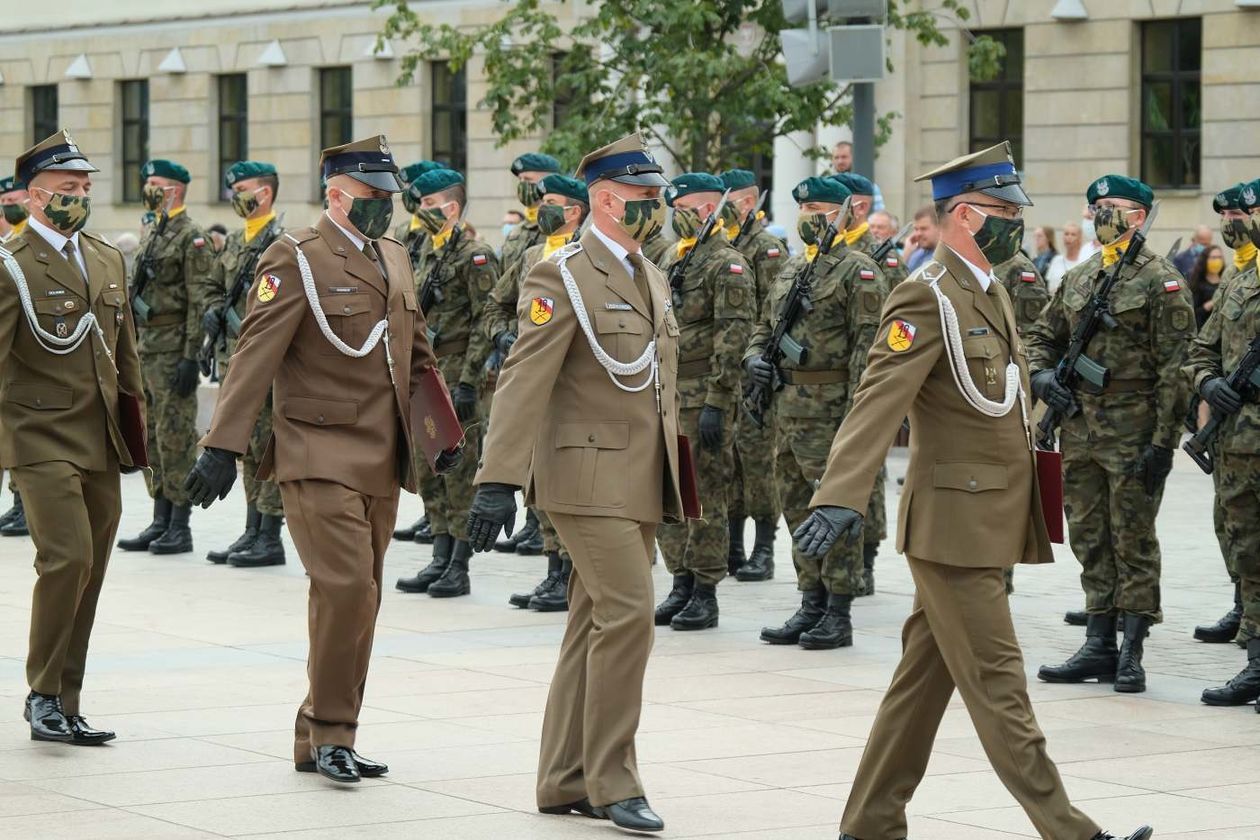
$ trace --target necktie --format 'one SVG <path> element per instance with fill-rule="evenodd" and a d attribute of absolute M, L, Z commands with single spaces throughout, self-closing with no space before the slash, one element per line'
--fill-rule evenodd
<path fill-rule="evenodd" d="M 366 242 L 363 247 L 363 253 L 373 264 L 381 274 L 383 278 L 388 279 L 385 269 L 382 262 L 378 257 L 375 244 L 370 242 Z"/>
<path fill-rule="evenodd" d="M 67 261 L 73 269 L 76 276 L 86 284 L 86 278 L 82 268 L 77 258 L 75 245 L 72 240 L 67 240 L 62 249 L 62 253 Z"/>

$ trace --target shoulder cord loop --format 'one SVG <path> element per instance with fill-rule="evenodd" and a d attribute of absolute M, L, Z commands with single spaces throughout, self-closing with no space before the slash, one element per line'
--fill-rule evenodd
<path fill-rule="evenodd" d="M 6 249 L 0 248 L 0 262 L 3 262 L 17 289 L 22 308 L 36 341 L 48 352 L 58 355 L 67 355 L 75 351 L 87 338 L 90 330 L 94 330 L 98 337 L 108 359 L 114 365 L 114 360 L 95 315 L 89 308 L 79 320 L 73 332 L 68 337 L 61 337 L 48 332 L 41 327 L 34 309 L 28 285 L 23 271 L 15 256 Z"/>

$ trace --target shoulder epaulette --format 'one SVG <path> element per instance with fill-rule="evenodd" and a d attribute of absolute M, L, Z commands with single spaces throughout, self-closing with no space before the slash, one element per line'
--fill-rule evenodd
<path fill-rule="evenodd" d="M 121 251 L 114 244 L 104 237 L 98 234 L 82 231 L 80 235 L 89 239 L 96 243 L 107 247 L 121 254 Z"/>
<path fill-rule="evenodd" d="M 284 232 L 283 238 L 289 240 L 294 244 L 299 244 L 319 237 L 319 233 L 317 229 L 313 227 L 308 227 Z"/>

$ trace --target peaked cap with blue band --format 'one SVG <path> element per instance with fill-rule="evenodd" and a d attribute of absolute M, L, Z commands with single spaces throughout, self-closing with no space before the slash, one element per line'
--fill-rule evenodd
<path fill-rule="evenodd" d="M 962 194 L 976 192 L 1014 204 L 1029 206 L 1033 204 L 1021 186 L 1022 182 L 1014 164 L 1009 141 L 1004 141 L 995 146 L 957 158 L 929 172 L 914 178 L 916 182 L 931 180 L 933 201 L 940 201 Z"/>
<path fill-rule="evenodd" d="M 17 180 L 29 184 L 34 176 L 41 172 L 51 170 L 64 170 L 90 172 L 99 171 L 78 148 L 68 131 L 63 129 L 40 142 L 25 152 L 16 159 L 15 174 Z"/>
<path fill-rule="evenodd" d="M 629 185 L 667 187 L 670 182 L 663 177 L 663 169 L 648 152 L 641 135 L 636 132 L 587 154 L 578 165 L 575 175 L 584 179 L 589 187 L 600 180 L 611 180 Z"/>
<path fill-rule="evenodd" d="M 345 174 L 373 188 L 394 193 L 400 192 L 406 187 L 398 175 L 398 169 L 384 135 L 373 135 L 371 137 L 323 150 L 320 159 L 320 173 L 325 181 L 335 175 Z"/>

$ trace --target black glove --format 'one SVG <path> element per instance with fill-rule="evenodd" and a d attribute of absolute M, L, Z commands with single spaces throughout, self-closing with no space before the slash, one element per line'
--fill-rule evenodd
<path fill-rule="evenodd" d="M 724 412 L 720 409 L 705 403 L 702 409 L 699 419 L 699 427 L 700 443 L 704 448 L 715 451 L 720 449 L 724 440 L 723 422 Z"/>
<path fill-rule="evenodd" d="M 177 363 L 175 371 L 169 384 L 178 397 L 185 398 L 195 394 L 199 381 L 199 364 L 197 360 L 181 358 Z"/>
<path fill-rule="evenodd" d="M 1233 415 L 1241 409 L 1242 403 L 1241 396 L 1228 383 L 1224 377 L 1215 377 L 1205 381 L 1200 388 L 1200 393 L 1203 398 L 1215 412 L 1224 416 Z"/>
<path fill-rule="evenodd" d="M 445 475 L 451 472 L 462 462 L 463 450 L 462 446 L 451 449 L 440 451 L 435 460 L 434 469 L 435 473 L 439 475 Z"/>
<path fill-rule="evenodd" d="M 459 383 L 451 393 L 452 401 L 457 417 L 461 424 L 465 424 L 471 421 L 476 417 L 477 397 L 475 388 L 471 385 L 464 383 Z"/>
<path fill-rule="evenodd" d="M 221 334 L 223 329 L 223 321 L 220 317 L 220 310 L 216 307 L 212 307 L 206 311 L 202 319 L 201 324 L 203 332 L 209 341 L 213 343 L 217 341 Z"/>
<path fill-rule="evenodd" d="M 467 527 L 468 541 L 475 551 L 483 552 L 492 549 L 501 529 L 515 520 L 516 509 L 515 496 L 516 486 L 498 483 L 485 483 L 478 486 L 469 511 Z"/>
<path fill-rule="evenodd" d="M 185 479 L 184 486 L 189 495 L 189 503 L 207 508 L 216 498 L 220 500 L 226 497 L 233 485 L 237 476 L 236 462 L 238 454 L 214 447 L 206 447 Z"/>
<path fill-rule="evenodd" d="M 1154 497 L 1171 471 L 1173 456 L 1173 450 L 1152 444 L 1145 448 L 1130 468 L 1129 475 L 1141 479 L 1145 491 L 1148 497 Z"/>
<path fill-rule="evenodd" d="M 1047 369 L 1033 373 L 1030 379 L 1031 388 L 1035 396 L 1040 399 L 1052 409 L 1062 415 L 1067 415 L 1071 413 L 1075 403 L 1072 392 L 1057 381 L 1054 369 Z"/>
<path fill-rule="evenodd" d="M 746 375 L 750 382 L 763 388 L 769 388 L 773 385 L 775 374 L 775 366 L 759 355 L 748 357 L 744 364 Z"/>
<path fill-rule="evenodd" d="M 839 537 L 844 536 L 847 544 L 853 544 L 860 534 L 863 520 L 863 514 L 848 508 L 837 506 L 821 506 L 814 509 L 807 520 L 792 533 L 798 550 L 810 557 L 820 558 L 825 555 Z"/>
<path fill-rule="evenodd" d="M 517 340 L 517 335 L 511 331 L 505 330 L 497 335 L 494 340 L 496 347 L 502 355 L 506 358 L 510 350 Z"/>

